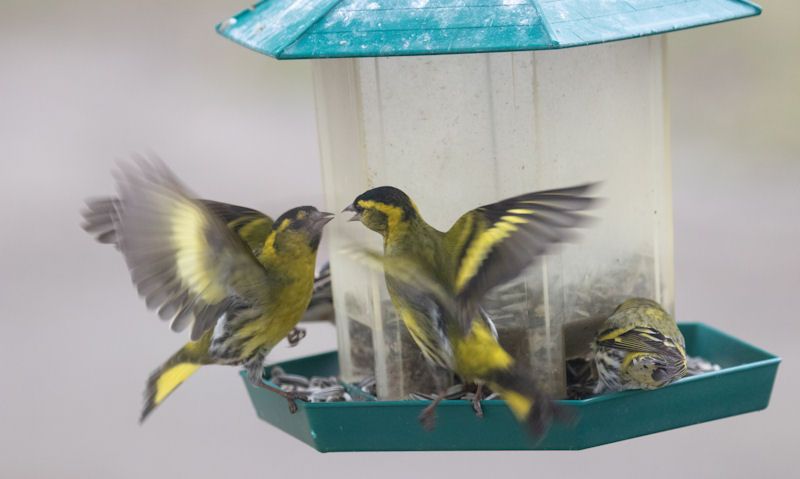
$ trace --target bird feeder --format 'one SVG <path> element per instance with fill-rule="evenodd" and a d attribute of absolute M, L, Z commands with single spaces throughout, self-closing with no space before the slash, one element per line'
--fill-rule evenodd
<path fill-rule="evenodd" d="M 574 352 L 571 338 L 585 336 L 597 319 L 606 317 L 626 297 L 650 297 L 674 311 L 673 226 L 664 37 L 656 34 L 757 15 L 761 8 L 747 1 L 724 0 L 266 0 L 219 24 L 219 33 L 242 45 L 278 59 L 312 59 L 326 208 L 341 209 L 366 189 L 387 184 L 406 191 L 432 225 L 445 231 L 464 211 L 524 192 L 602 181 L 596 194 L 604 199 L 598 221 L 574 242 L 545 257 L 522 278 L 492 293 L 485 305 L 497 324 L 501 343 L 519 360 L 528 364 L 545 389 L 558 398 L 565 394 L 565 359 Z M 348 382 L 375 374 L 379 400 L 396 400 L 433 388 L 423 358 L 395 314 L 380 276 L 368 272 L 339 251 L 355 242 L 380 250 L 380 237 L 358 225 L 337 221 L 328 231 L 339 347 L 339 373 Z"/>

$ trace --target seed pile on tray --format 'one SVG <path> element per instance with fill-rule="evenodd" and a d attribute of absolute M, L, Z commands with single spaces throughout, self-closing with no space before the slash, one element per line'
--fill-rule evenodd
<path fill-rule="evenodd" d="M 692 376 L 721 370 L 721 366 L 717 364 L 714 364 L 702 358 L 698 357 L 689 357 L 687 362 L 688 376 Z"/>
<path fill-rule="evenodd" d="M 271 369 L 270 376 L 271 381 L 285 391 L 292 392 L 305 393 L 309 402 L 335 402 L 375 400 L 375 377 L 368 377 L 354 384 L 344 383 L 334 376 L 313 376 L 309 378 L 301 375 L 287 373 L 281 368 L 276 366 Z"/>
<path fill-rule="evenodd" d="M 374 376 L 367 377 L 356 383 L 346 383 L 334 376 L 315 376 L 309 377 L 287 373 L 281 368 L 276 366 L 270 371 L 271 381 L 285 391 L 305 393 L 309 402 L 329 402 L 374 401 L 376 397 L 376 385 Z M 594 396 L 593 392 L 597 381 L 591 362 L 584 358 L 574 358 L 567 361 L 567 399 L 584 399 Z M 687 367 L 687 377 L 720 370 L 720 366 L 699 357 L 689 357 Z M 472 401 L 475 396 L 475 387 L 471 385 L 456 384 L 447 389 L 444 399 L 450 400 L 461 400 Z M 408 395 L 408 400 L 435 400 L 436 394 L 416 392 Z M 498 394 L 485 389 L 483 400 L 498 399 Z"/>

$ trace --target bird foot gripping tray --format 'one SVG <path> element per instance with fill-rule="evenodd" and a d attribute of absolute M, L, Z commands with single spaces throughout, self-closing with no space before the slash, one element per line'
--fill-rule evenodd
<path fill-rule="evenodd" d="M 721 370 L 684 378 L 669 386 L 654 391 L 630 391 L 599 396 L 583 400 L 566 400 L 560 402 L 575 409 L 577 420 L 572 424 L 556 424 L 538 444 L 531 441 L 502 400 L 482 401 L 484 418 L 476 417 L 468 401 L 457 400 L 444 401 L 438 406 L 436 428 L 431 431 L 424 430 L 417 418 L 428 401 L 376 401 L 300 403 L 296 414 L 289 413 L 285 399 L 274 393 L 253 386 L 244 378 L 250 396 L 259 417 L 322 452 L 366 451 L 447 450 L 577 450 L 767 408 L 780 358 L 699 322 L 680 324 L 689 355 L 702 357 L 721 366 Z M 305 375 L 336 375 L 338 371 L 337 354 L 331 352 L 280 363 L 280 367 L 289 373 Z"/>

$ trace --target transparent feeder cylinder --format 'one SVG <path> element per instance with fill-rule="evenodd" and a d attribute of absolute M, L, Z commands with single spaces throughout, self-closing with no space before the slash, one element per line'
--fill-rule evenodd
<path fill-rule="evenodd" d="M 484 303 L 497 322 L 501 343 L 520 361 L 528 364 L 545 389 L 560 397 L 565 391 L 565 327 L 604 317 L 623 299 L 634 296 L 651 297 L 673 310 L 673 244 L 670 166 L 664 84 L 664 47 L 660 36 L 557 51 L 406 57 L 313 60 L 325 194 L 328 209 L 342 208 L 367 189 L 383 185 L 397 186 L 412 196 L 426 221 L 444 231 L 467 210 L 517 194 L 590 182 L 602 182 L 595 194 L 605 200 L 592 214 L 598 219 L 573 240 L 542 259 L 519 280 L 491 294 Z M 427 366 L 391 306 L 381 275 L 368 272 L 338 250 L 355 242 L 380 250 L 380 237 L 359 224 L 339 219 L 329 231 L 340 360 L 343 376 L 350 381 L 375 373 L 380 399 L 395 399 L 432 388 Z"/>

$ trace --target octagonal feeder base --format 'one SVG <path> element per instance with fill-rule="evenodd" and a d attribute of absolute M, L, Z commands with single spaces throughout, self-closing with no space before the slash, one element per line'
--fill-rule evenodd
<path fill-rule="evenodd" d="M 433 431 L 424 431 L 417 418 L 427 401 L 373 401 L 326 403 L 298 403 L 298 413 L 290 414 L 285 400 L 277 394 L 252 386 L 243 374 L 248 391 L 259 417 L 322 452 L 369 451 L 480 450 L 577 450 L 767 408 L 780 358 L 701 323 L 685 323 L 680 326 L 686 340 L 688 352 L 722 366 L 722 370 L 685 378 L 667 387 L 653 391 L 631 391 L 600 396 L 584 400 L 565 400 L 560 402 L 576 409 L 578 420 L 573 426 L 555 424 L 546 437 L 537 445 L 530 439 L 502 400 L 483 401 L 484 419 L 474 416 L 469 400 L 443 401 L 437 410 L 437 425 Z M 329 376 L 338 374 L 337 353 L 331 352 L 280 363 L 288 373 Z"/>

